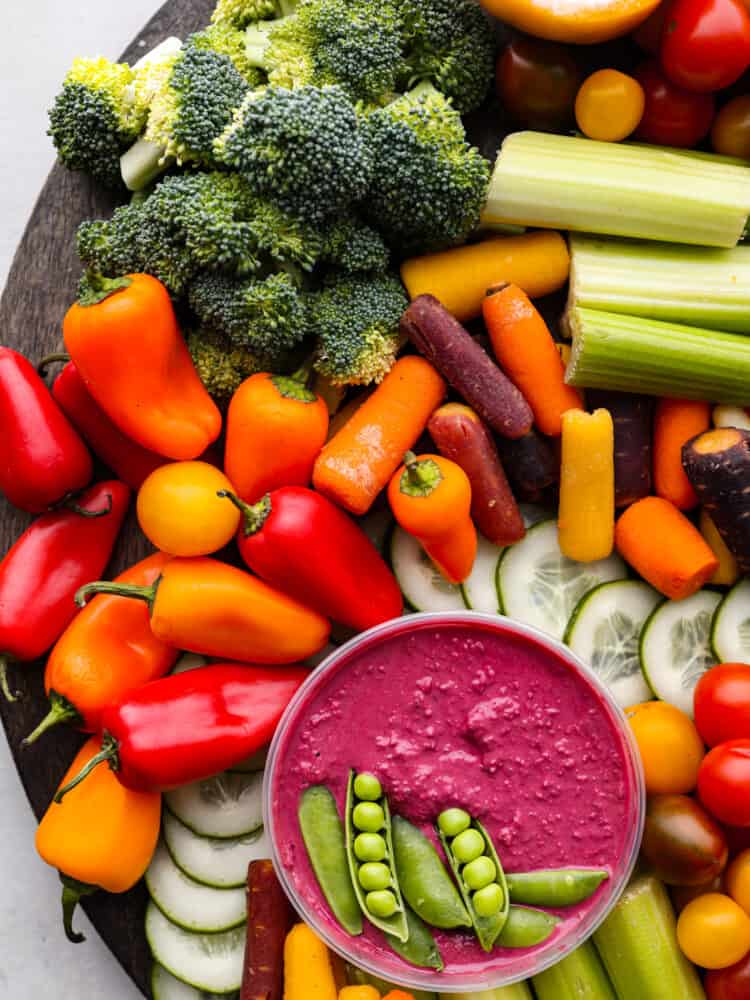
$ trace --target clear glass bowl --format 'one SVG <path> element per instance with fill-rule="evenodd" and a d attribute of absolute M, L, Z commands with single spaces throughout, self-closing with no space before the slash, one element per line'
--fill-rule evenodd
<path fill-rule="evenodd" d="M 645 816 L 645 791 L 642 769 L 636 745 L 624 715 L 598 677 L 562 644 L 539 631 L 502 617 L 468 612 L 414 614 L 386 623 L 356 637 L 330 654 L 310 676 L 289 705 L 278 727 L 269 752 L 264 781 L 264 820 L 269 837 L 273 864 L 285 892 L 301 917 L 330 947 L 347 961 L 382 979 L 413 989 L 433 991 L 480 991 L 511 984 L 535 975 L 558 961 L 585 941 L 606 917 L 616 903 L 634 868 L 640 847 Z M 553 935 L 549 944 L 519 953 L 519 959 L 501 970 L 494 968 L 464 973 L 451 973 L 449 979 L 436 971 L 416 968 L 395 956 L 391 964 L 379 963 L 359 947 L 360 938 L 350 936 L 334 922 L 323 922 L 308 901 L 296 890 L 293 879 L 283 864 L 277 842 L 273 804 L 277 775 L 289 736 L 315 693 L 360 652 L 393 637 L 426 626 L 472 626 L 524 640 L 551 652 L 593 688 L 622 741 L 630 803 L 625 847 L 607 884 L 610 889 L 564 936 Z"/>

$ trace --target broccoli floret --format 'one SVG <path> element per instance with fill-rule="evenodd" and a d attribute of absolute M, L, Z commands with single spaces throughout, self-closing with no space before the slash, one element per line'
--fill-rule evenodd
<path fill-rule="evenodd" d="M 216 155 L 220 161 L 239 170 L 257 193 L 270 199 L 292 214 L 314 222 L 321 222 L 343 212 L 349 204 L 365 196 L 373 166 L 368 145 L 353 105 L 341 88 L 304 86 L 294 90 L 272 87 L 262 92 L 250 92 L 234 116 L 233 121 L 215 145 Z"/>
<path fill-rule="evenodd" d="M 315 369 L 336 385 L 355 385 L 381 381 L 393 365 L 400 345 L 399 321 L 409 303 L 403 287 L 396 275 L 383 274 L 373 277 L 345 277 L 334 281 L 314 296 L 311 308 L 311 323 L 318 337 Z"/>
<path fill-rule="evenodd" d="M 493 78 L 496 41 L 492 24 L 476 0 L 399 0 L 404 33 L 407 41 L 406 73 L 404 77 L 412 86 L 416 81 L 427 80 L 452 101 L 458 112 L 465 113 L 478 107 L 487 95 Z"/>
<path fill-rule="evenodd" d="M 436 249 L 462 242 L 478 223 L 489 182 L 489 166 L 479 152 L 468 144 L 460 116 L 447 100 L 429 84 L 423 84 L 386 107 L 372 112 L 367 119 L 376 169 L 362 209 L 369 220 L 385 234 L 393 247 L 404 253 Z"/>
<path fill-rule="evenodd" d="M 390 251 L 381 234 L 353 215 L 340 218 L 328 229 L 320 256 L 322 260 L 336 270 L 347 273 L 383 272 L 388 267 Z"/>
<path fill-rule="evenodd" d="M 212 15 L 212 22 L 216 24 L 228 24 L 236 28 L 241 29 L 254 22 L 277 17 L 282 11 L 282 7 L 274 0 L 219 0 Z"/>
<path fill-rule="evenodd" d="M 403 43 L 400 18 L 393 0 L 302 0 L 292 16 L 251 26 L 247 33 L 247 53 L 250 60 L 268 73 L 270 82 L 275 85 L 290 87 L 312 84 L 320 86 L 335 84 L 343 86 L 353 99 L 375 104 L 395 89 L 397 76 L 403 71 Z"/>
<path fill-rule="evenodd" d="M 126 64 L 114 63 L 104 58 L 88 59 L 80 58 L 75 60 L 49 113 L 49 131 L 61 163 L 70 170 L 83 171 L 111 188 L 121 188 L 119 157 L 139 134 L 145 123 L 147 109 L 136 100 L 133 70 Z"/>
<path fill-rule="evenodd" d="M 191 42 L 196 48 L 227 56 L 250 87 L 255 88 L 263 85 L 266 81 L 263 71 L 251 64 L 247 59 L 245 33 L 229 24 L 224 22 L 219 22 L 212 25 L 202 31 L 191 36 Z"/>
<path fill-rule="evenodd" d="M 307 296 L 289 273 L 280 272 L 253 279 L 236 279 L 221 273 L 203 272 L 196 277 L 189 290 L 190 305 L 203 324 L 225 335 L 236 345 L 258 354 L 278 356 L 301 342 L 308 331 L 308 309 Z"/>
<path fill-rule="evenodd" d="M 198 374 L 209 393 L 221 407 L 226 407 L 234 394 L 245 379 L 259 372 L 273 370 L 277 362 L 234 345 L 226 336 L 211 330 L 201 329 L 189 333 L 187 340 L 189 349 Z"/>

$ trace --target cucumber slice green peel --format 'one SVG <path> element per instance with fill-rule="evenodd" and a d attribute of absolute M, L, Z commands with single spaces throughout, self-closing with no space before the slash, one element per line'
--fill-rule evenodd
<path fill-rule="evenodd" d="M 500 612 L 500 606 L 497 588 L 497 568 L 505 547 L 498 546 L 479 535 L 477 553 L 472 571 L 467 579 L 460 587 L 464 603 L 468 609 L 489 614 L 495 614 Z"/>
<path fill-rule="evenodd" d="M 391 565 L 405 600 L 412 610 L 426 612 L 447 612 L 467 609 L 459 586 L 448 583 L 435 567 L 418 541 L 397 525 L 391 536 Z"/>
<path fill-rule="evenodd" d="M 248 865 L 251 861 L 270 858 L 270 846 L 263 827 L 246 836 L 234 839 L 214 839 L 196 835 L 165 808 L 162 819 L 162 834 L 167 848 L 175 864 L 193 881 L 218 889 L 239 888 L 245 886 Z"/>
<path fill-rule="evenodd" d="M 734 585 L 727 593 L 716 610 L 711 629 L 711 646 L 717 662 L 731 662 L 750 663 L 750 578 L 744 578 Z"/>
<path fill-rule="evenodd" d="M 235 991 L 223 994 L 209 993 L 195 988 L 177 979 L 162 966 L 157 963 L 153 964 L 151 978 L 151 989 L 154 1000 L 238 1000 L 239 994 Z"/>
<path fill-rule="evenodd" d="M 181 787 L 166 793 L 164 798 L 168 810 L 196 835 L 217 839 L 234 839 L 248 835 L 262 827 L 262 772 L 248 773 L 223 772 L 215 777 Z"/>

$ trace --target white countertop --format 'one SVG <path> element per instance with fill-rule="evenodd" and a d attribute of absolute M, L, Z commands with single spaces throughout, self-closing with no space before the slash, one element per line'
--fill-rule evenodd
<path fill-rule="evenodd" d="M 75 54 L 117 56 L 156 9 L 159 0 L 8 0 L 3 0 L 3 29 L 0 36 L 0 288 L 4 284 L 12 257 L 41 185 L 53 161 L 53 152 L 46 131 L 46 110 Z M 60 1000 L 102 999 L 111 1000 L 137 1000 L 139 994 L 80 913 L 77 925 L 87 933 L 88 941 L 76 947 L 66 942 L 60 918 L 60 887 L 55 873 L 42 863 L 34 849 L 35 822 L 14 769 L 4 736 L 0 735 L 0 999 L 5 1000 L 34 1000 L 45 995 Z"/>

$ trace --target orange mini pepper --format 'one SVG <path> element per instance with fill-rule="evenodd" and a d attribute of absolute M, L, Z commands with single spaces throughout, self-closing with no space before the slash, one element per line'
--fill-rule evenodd
<path fill-rule="evenodd" d="M 151 629 L 156 638 L 173 647 L 210 656 L 260 664 L 287 664 L 306 659 L 324 647 L 330 635 L 330 624 L 326 618 L 273 588 L 259 579 L 233 566 L 206 557 L 174 558 L 164 566 L 158 579 L 150 587 L 103 581 L 87 585 L 79 590 L 76 600 L 82 606 L 90 594 L 105 593 L 144 600 L 149 606 Z"/>
<path fill-rule="evenodd" d="M 178 326 L 171 300 L 163 284 L 149 275 L 135 274 L 119 279 L 91 278 L 92 287 L 68 310 L 63 327 L 66 348 L 92 396 L 117 426 L 140 445 L 168 458 L 186 460 L 197 458 L 221 434 L 221 414 L 200 380 Z"/>
<path fill-rule="evenodd" d="M 178 650 L 157 639 L 151 631 L 147 607 L 120 596 L 100 594 L 80 611 L 55 645 L 48 659 L 45 671 L 45 688 L 51 705 L 49 713 L 24 743 L 31 743 L 49 729 L 61 723 L 69 723 L 86 732 L 98 732 L 102 710 L 141 685 L 165 675 L 177 660 Z M 158 551 L 122 573 L 114 582 L 144 586 L 153 584 L 171 557 Z"/>
<path fill-rule="evenodd" d="M 74 910 L 81 898 L 101 889 L 113 893 L 122 893 L 133 887 L 144 874 L 150 862 L 158 840 L 161 818 L 161 797 L 158 793 L 134 791 L 124 787 L 110 768 L 97 768 L 88 780 L 71 791 L 60 804 L 52 803 L 42 819 L 36 834 L 37 851 L 45 862 L 58 870 L 63 884 L 62 900 L 65 934 L 72 943 L 80 943 L 85 937 L 72 929 Z M 74 777 L 101 749 L 100 737 L 92 737 L 82 747 L 62 781 L 61 787 Z"/>
<path fill-rule="evenodd" d="M 461 583 L 469 576 L 474 564 L 477 548 L 477 533 L 470 516 L 471 488 L 467 475 L 459 465 L 441 456 L 431 455 L 416 456 L 408 451 L 404 465 L 393 475 L 388 488 L 388 497 L 394 516 L 403 529 L 418 539 L 443 576 L 451 583 Z"/>

